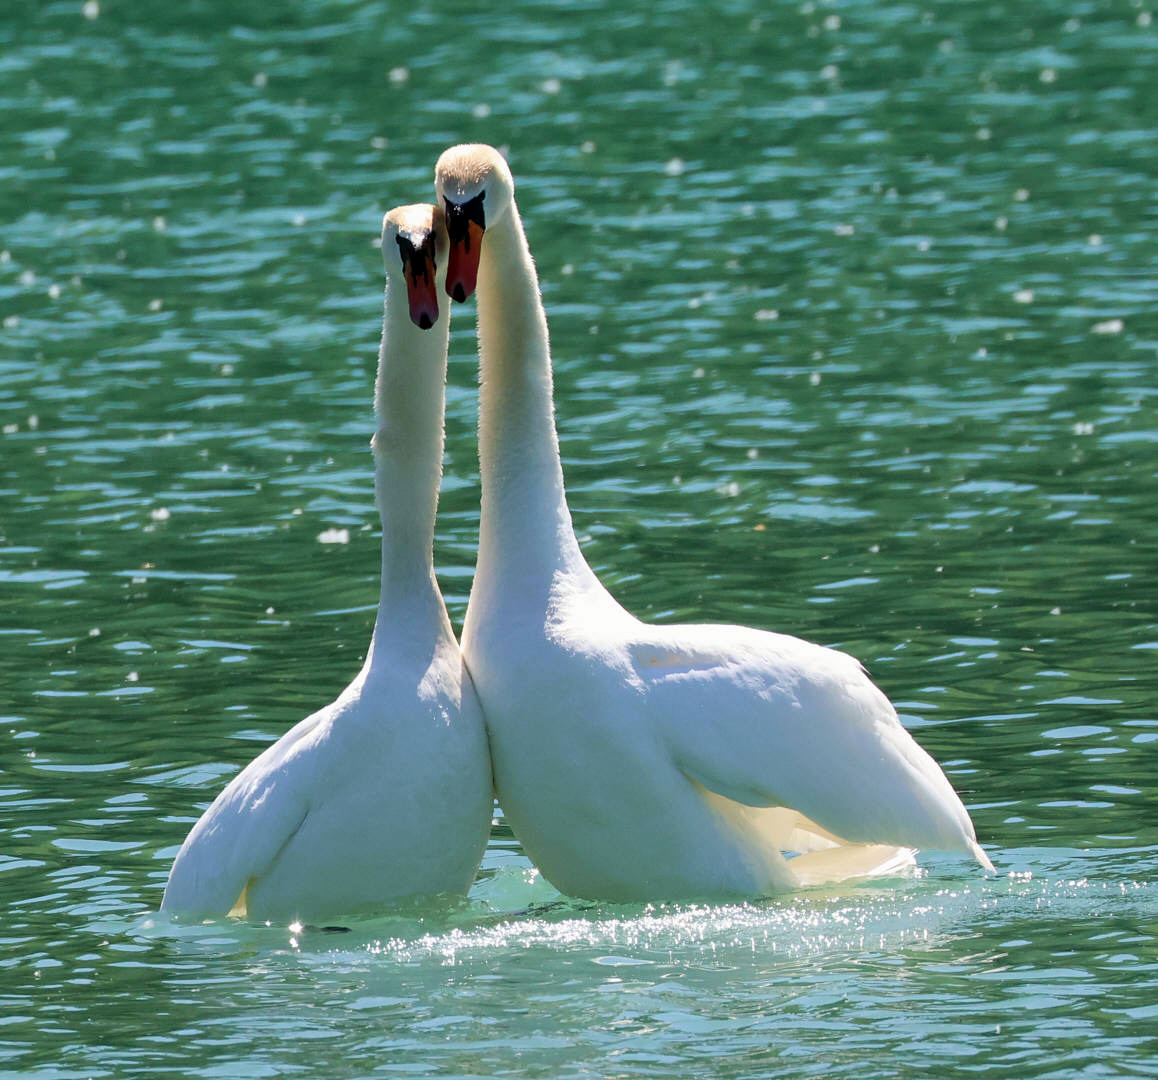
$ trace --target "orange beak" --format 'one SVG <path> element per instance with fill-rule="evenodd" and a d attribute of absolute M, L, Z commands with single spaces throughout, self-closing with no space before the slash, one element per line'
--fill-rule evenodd
<path fill-rule="evenodd" d="M 419 251 L 413 259 L 406 261 L 404 269 L 409 305 L 410 316 L 415 325 L 424 330 L 432 327 L 438 318 L 438 301 L 433 262 L 426 258 Z"/>
<path fill-rule="evenodd" d="M 449 253 L 446 286 L 447 293 L 458 302 L 463 302 L 472 295 L 476 287 L 484 228 L 474 222 L 468 222 L 463 237 L 459 242 L 452 242 Z"/>
<path fill-rule="evenodd" d="M 446 291 L 456 302 L 463 302 L 476 290 L 482 242 L 485 230 L 484 191 L 475 197 L 462 203 L 457 203 L 444 198 L 447 230 L 450 243 L 446 284 Z"/>

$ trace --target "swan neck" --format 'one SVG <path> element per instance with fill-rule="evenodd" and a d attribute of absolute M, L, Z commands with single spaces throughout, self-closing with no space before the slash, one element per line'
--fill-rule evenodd
<path fill-rule="evenodd" d="M 443 455 L 445 386 L 449 322 L 446 302 L 433 328 L 421 330 L 410 321 L 405 289 L 386 284 L 383 327 L 374 397 L 376 428 L 372 441 L 375 466 L 375 495 L 382 528 L 381 591 L 375 641 L 382 637 L 381 631 L 405 617 L 408 622 L 415 608 L 446 614 L 433 569 L 433 541 Z M 410 629 L 428 624 L 414 621 Z"/>
<path fill-rule="evenodd" d="M 509 212 L 486 231 L 477 288 L 480 368 L 479 451 L 482 482 L 479 570 L 508 559 L 511 570 L 522 578 L 585 565 L 578 548 L 567 503 L 554 415 L 552 373 L 548 331 L 537 274 L 517 209 L 512 205 Z"/>

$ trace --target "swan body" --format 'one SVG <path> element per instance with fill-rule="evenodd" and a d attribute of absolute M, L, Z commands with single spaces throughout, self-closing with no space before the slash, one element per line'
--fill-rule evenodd
<path fill-rule="evenodd" d="M 449 319 L 436 294 L 445 272 L 447 241 L 441 213 L 429 206 L 395 208 L 384 219 L 382 250 L 387 273 L 383 335 L 376 388 L 375 487 L 383 528 L 381 600 L 371 643 L 362 670 L 336 700 L 299 723 L 257 757 L 228 784 L 191 830 L 174 862 L 162 903 L 163 910 L 209 916 L 236 913 L 264 919 L 311 919 L 372 909 L 390 901 L 422 895 L 466 892 L 474 879 L 488 838 L 493 802 L 490 762 L 481 710 L 452 629 L 433 570 L 432 545 L 442 459 L 444 395 Z"/>
<path fill-rule="evenodd" d="M 479 430 L 482 500 L 478 563 L 463 631 L 463 653 L 485 711 L 498 800 L 529 857 L 558 889 L 573 895 L 619 901 L 762 895 L 843 878 L 886 873 L 910 864 L 918 847 L 963 850 L 992 870 L 965 809 L 941 769 L 902 726 L 893 707 L 854 658 L 791 636 L 736 626 L 647 626 L 624 610 L 601 584 L 579 551 L 567 505 L 554 422 L 548 334 L 536 274 L 513 195 L 513 179 L 500 154 L 488 146 L 468 145 L 449 149 L 436 166 L 436 193 L 446 212 L 451 244 L 446 290 L 460 300 L 477 284 L 480 364 Z"/>

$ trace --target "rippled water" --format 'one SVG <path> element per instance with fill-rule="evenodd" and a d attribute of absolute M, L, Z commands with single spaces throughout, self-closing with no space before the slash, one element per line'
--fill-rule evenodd
<path fill-rule="evenodd" d="M 68 0 L 0 14 L 0 741 L 0 1073 L 25 1077 L 197 1076 L 856 1077 L 1158 1075 L 1158 715 L 1154 710 L 1158 312 L 1157 31 L 1145 2 L 1015 5 L 513 3 L 499 9 L 341 0 L 150 5 Z M 471 899 L 324 930 L 232 923 L 177 929 L 155 915 L 169 863 L 190 824 L 230 775 L 355 673 L 373 621 L 378 557 L 367 442 L 381 291 L 377 222 L 391 204 L 428 198 L 434 157 L 463 138 L 508 146 L 552 322 L 561 439 L 576 523 L 592 564 L 629 608 L 649 618 L 741 621 L 842 646 L 864 659 L 966 799 L 999 876 L 933 855 L 916 878 L 739 906 L 592 907 L 564 900 L 534 875 L 501 819 Z M 462 619 L 478 523 L 471 318 L 460 312 L 453 331 L 446 478 L 436 557 L 454 619 Z"/>

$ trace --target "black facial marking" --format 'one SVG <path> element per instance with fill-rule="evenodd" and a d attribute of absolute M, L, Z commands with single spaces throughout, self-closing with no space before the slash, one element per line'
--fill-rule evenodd
<path fill-rule="evenodd" d="M 400 253 L 404 270 L 409 269 L 412 279 L 416 282 L 421 279 L 431 280 L 436 264 L 436 249 L 434 232 L 427 234 L 424 240 L 416 247 L 410 239 L 400 234 L 395 236 Z"/>
<path fill-rule="evenodd" d="M 473 198 L 462 203 L 456 203 L 444 197 L 446 223 L 451 245 L 462 243 L 468 252 L 472 242 L 468 226 L 472 222 L 485 230 L 485 212 L 483 206 L 485 190 Z"/>

